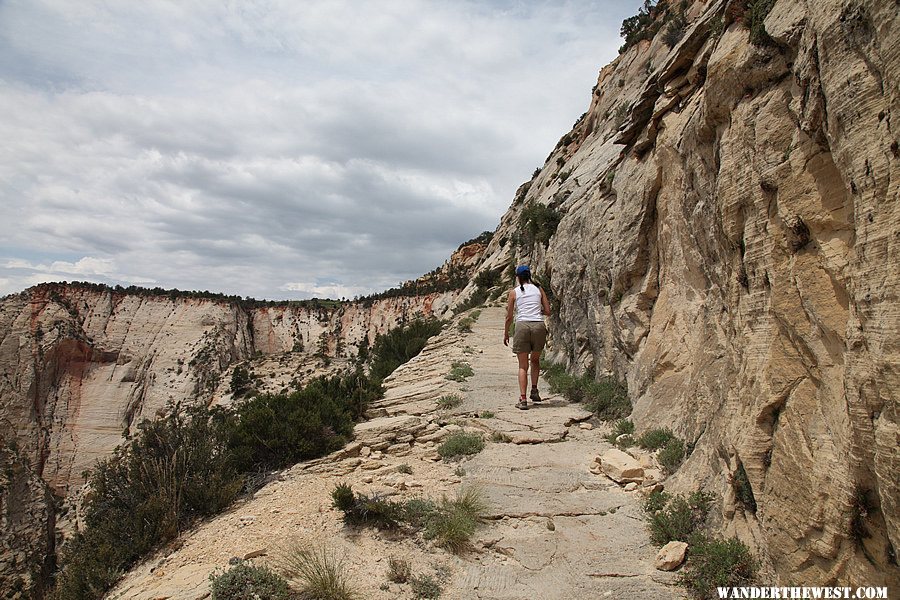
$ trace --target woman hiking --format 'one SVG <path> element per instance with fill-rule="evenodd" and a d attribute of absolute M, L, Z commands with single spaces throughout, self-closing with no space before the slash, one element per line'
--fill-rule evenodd
<path fill-rule="evenodd" d="M 543 317 L 550 314 L 550 303 L 543 289 L 532 283 L 530 266 L 522 265 L 516 268 L 517 286 L 509 291 L 504 337 L 504 345 L 509 345 L 509 330 L 515 313 L 516 324 L 512 349 L 518 359 L 518 379 L 520 394 L 516 407 L 523 410 L 527 410 L 526 388 L 528 380 L 529 362 L 531 367 L 531 385 L 530 398 L 534 403 L 542 400 L 537 387 L 540 369 L 540 356 L 546 342 L 547 332 Z"/>

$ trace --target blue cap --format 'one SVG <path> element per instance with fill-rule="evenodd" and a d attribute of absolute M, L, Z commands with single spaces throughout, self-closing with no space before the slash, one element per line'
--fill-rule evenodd
<path fill-rule="evenodd" d="M 530 272 L 530 267 L 527 265 L 521 265 L 517 267 L 515 272 L 517 276 L 524 274 L 522 273 Z"/>

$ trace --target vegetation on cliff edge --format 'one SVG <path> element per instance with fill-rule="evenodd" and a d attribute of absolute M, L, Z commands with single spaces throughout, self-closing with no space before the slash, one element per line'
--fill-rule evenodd
<path fill-rule="evenodd" d="M 237 402 L 233 409 L 174 406 L 165 418 L 141 423 L 135 436 L 86 474 L 90 490 L 84 501 L 84 527 L 65 544 L 52 598 L 60 600 L 91 600 L 103 597 L 123 573 L 154 548 L 175 538 L 180 532 L 200 518 L 215 514 L 227 507 L 250 482 L 263 482 L 259 474 L 334 451 L 351 438 L 354 420 L 361 419 L 369 403 L 382 396 L 381 379 L 422 350 L 428 338 L 441 330 L 441 322 L 416 320 L 396 328 L 377 338 L 371 353 L 371 374 L 367 376 L 360 365 L 355 371 L 314 379 L 306 387 L 289 394 L 263 394 Z M 244 378 L 241 373 L 238 383 L 240 389 Z"/>

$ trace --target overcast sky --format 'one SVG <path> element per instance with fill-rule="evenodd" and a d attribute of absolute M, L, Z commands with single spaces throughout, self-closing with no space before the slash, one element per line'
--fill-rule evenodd
<path fill-rule="evenodd" d="M 216 291 L 265 298 L 348 297 L 389 287 L 439 266 L 460 243 L 496 226 L 514 194 L 588 105 L 598 70 L 616 56 L 621 19 L 635 13 L 642 0 L 514 1 L 268 1 L 0 0 L 0 294 L 15 292 L 42 281 L 83 280 Z"/>

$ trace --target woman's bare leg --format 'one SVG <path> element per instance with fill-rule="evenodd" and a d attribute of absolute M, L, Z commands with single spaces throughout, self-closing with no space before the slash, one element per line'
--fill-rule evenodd
<path fill-rule="evenodd" d="M 536 388 L 538 384 L 540 371 L 540 360 L 541 352 L 533 352 L 530 357 L 531 369 L 531 384 L 533 388 Z"/>
<path fill-rule="evenodd" d="M 517 354 L 519 368 L 518 369 L 518 380 L 520 391 L 520 397 L 526 397 L 528 377 L 529 357 L 529 353 L 526 352 Z"/>

